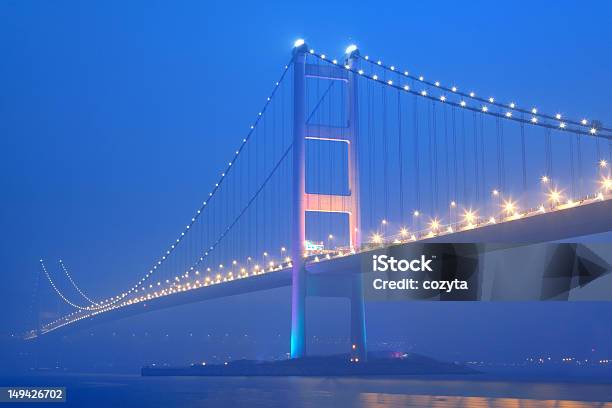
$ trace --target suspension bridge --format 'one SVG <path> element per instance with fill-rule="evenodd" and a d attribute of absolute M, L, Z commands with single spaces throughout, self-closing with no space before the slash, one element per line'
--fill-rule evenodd
<path fill-rule="evenodd" d="M 41 272 L 59 299 L 66 305 L 67 312 L 27 333 L 27 339 L 63 330 L 180 304 L 291 285 L 292 294 L 291 357 L 305 356 L 306 296 L 338 296 L 350 299 L 351 360 L 365 359 L 367 348 L 362 280 L 359 274 L 361 259 L 373 251 L 437 242 L 548 242 L 612 230 L 612 180 L 609 167 L 612 162 L 612 130 L 598 121 L 557 112 L 547 113 L 535 107 L 478 94 L 470 88 L 451 83 L 447 84 L 364 54 L 353 44 L 337 60 L 297 40 L 290 59 L 265 102 L 201 204 L 174 239 L 132 284 L 103 299 L 95 299 L 77 285 L 64 261 L 53 267 L 40 259 Z"/>

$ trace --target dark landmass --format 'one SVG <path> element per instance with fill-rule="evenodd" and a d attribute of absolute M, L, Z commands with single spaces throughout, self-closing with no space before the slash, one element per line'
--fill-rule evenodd
<path fill-rule="evenodd" d="M 380 354 L 370 353 L 367 361 L 351 361 L 350 355 L 314 356 L 297 359 L 291 359 L 275 361 L 240 360 L 219 364 L 196 364 L 186 367 L 150 366 L 143 367 L 140 373 L 144 376 L 356 376 L 407 375 L 470 374 L 478 373 L 478 371 L 458 364 L 438 361 L 431 358 L 416 354 Z"/>

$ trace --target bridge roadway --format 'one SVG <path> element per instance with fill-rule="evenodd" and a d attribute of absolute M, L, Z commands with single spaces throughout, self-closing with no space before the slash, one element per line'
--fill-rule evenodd
<path fill-rule="evenodd" d="M 427 243 L 483 243 L 492 244 L 539 243 L 563 240 L 588 235 L 612 231 L 612 200 L 605 200 L 537 215 L 489 225 L 416 241 L 375 248 L 351 255 L 322 260 L 308 264 L 309 280 L 308 294 L 318 296 L 346 296 L 343 277 L 369 270 L 372 253 L 391 252 L 397 254 L 413 252 Z M 285 269 L 180 292 L 132 304 L 77 321 L 47 332 L 52 333 L 64 332 L 68 328 L 86 328 L 103 322 L 125 318 L 143 313 L 190 303 L 283 287 L 291 285 L 291 267 Z M 604 277 L 606 290 L 598 295 L 612 301 L 612 273 Z M 537 294 L 529 295 L 523 300 L 534 299 Z M 325 284 L 319 284 L 321 278 L 325 279 Z M 338 285 L 334 283 L 333 279 L 338 279 Z"/>

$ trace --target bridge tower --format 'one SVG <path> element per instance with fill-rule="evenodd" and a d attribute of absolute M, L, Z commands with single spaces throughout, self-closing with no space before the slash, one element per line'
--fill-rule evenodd
<path fill-rule="evenodd" d="M 306 236 L 305 219 L 306 212 L 330 212 L 347 214 L 349 218 L 349 244 L 352 251 L 360 248 L 360 221 L 358 155 L 358 76 L 355 72 L 358 68 L 358 48 L 352 45 L 346 49 L 346 63 L 352 70 L 337 65 L 318 65 L 306 63 L 306 58 L 309 51 L 307 45 L 299 39 L 294 46 L 294 116 L 293 139 L 293 188 L 292 197 L 293 203 L 292 224 L 292 303 L 291 358 L 305 357 L 305 325 L 307 286 L 308 274 L 305 267 L 304 257 Z M 305 154 L 305 143 L 307 139 L 335 143 L 346 143 L 348 157 L 347 164 L 348 183 L 349 195 L 308 193 L 306 189 Z M 338 81 L 346 88 L 346 114 L 347 122 L 339 126 L 306 123 L 306 81 L 307 77 Z M 358 273 L 349 281 L 351 355 L 363 361 L 367 358 L 364 305 L 362 281 Z"/>

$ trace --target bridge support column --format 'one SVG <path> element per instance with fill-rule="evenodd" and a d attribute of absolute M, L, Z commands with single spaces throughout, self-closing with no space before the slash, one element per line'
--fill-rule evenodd
<path fill-rule="evenodd" d="M 292 274 L 291 335 L 290 354 L 291 358 L 300 358 L 305 356 L 306 275 L 304 256 L 305 226 L 305 147 L 306 119 L 305 106 L 306 102 L 305 95 L 305 80 L 306 76 L 305 67 L 306 54 L 308 50 L 307 45 L 303 43 L 297 43 L 293 51 L 294 55 L 293 67 L 294 71 L 294 95 L 293 154 L 292 229 Z"/>
<path fill-rule="evenodd" d="M 363 284 L 361 276 L 358 274 L 353 278 L 350 302 L 350 328 L 351 350 L 351 358 L 358 358 L 358 361 L 367 361 L 366 325 L 365 316 L 365 307 L 363 293 Z"/>

